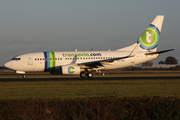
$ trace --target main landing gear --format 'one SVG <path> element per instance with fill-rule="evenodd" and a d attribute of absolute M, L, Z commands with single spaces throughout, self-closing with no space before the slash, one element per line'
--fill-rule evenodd
<path fill-rule="evenodd" d="M 90 72 L 81 72 L 80 75 L 81 78 L 85 78 L 87 75 L 87 78 L 92 78 L 93 76 L 94 75 Z"/>

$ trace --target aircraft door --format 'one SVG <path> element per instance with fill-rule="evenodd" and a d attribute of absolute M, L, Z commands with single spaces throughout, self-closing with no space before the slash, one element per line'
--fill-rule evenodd
<path fill-rule="evenodd" d="M 28 65 L 33 65 L 33 59 L 32 55 L 28 55 L 27 58 Z"/>

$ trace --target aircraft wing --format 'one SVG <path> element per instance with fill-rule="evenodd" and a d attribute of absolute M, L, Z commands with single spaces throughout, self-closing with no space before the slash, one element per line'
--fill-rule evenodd
<path fill-rule="evenodd" d="M 88 62 L 77 64 L 83 68 L 96 68 L 103 67 L 103 65 L 108 64 L 110 64 L 116 60 L 118 60 L 128 58 L 128 56 L 124 57 L 123 57 L 111 59 L 102 60 L 90 62 Z"/>
<path fill-rule="evenodd" d="M 91 62 L 87 62 L 78 64 L 80 66 L 82 67 L 80 68 L 90 68 L 91 69 L 96 68 L 100 68 L 104 67 L 104 65 L 110 64 L 115 61 L 118 60 L 125 59 L 130 57 L 134 57 L 136 54 L 140 45 L 140 44 L 141 43 L 137 44 L 133 51 L 127 56 L 121 57 L 110 59 L 95 61 Z"/>

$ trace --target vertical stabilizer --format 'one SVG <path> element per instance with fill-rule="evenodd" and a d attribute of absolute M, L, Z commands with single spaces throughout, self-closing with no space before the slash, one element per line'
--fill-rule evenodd
<path fill-rule="evenodd" d="M 139 39 L 138 38 L 137 44 L 140 43 L 140 48 L 144 50 L 152 51 L 156 51 L 159 40 L 159 38 L 163 22 L 164 17 L 163 15 L 159 15 L 155 17 L 155 18 L 144 32 Z"/>
<path fill-rule="evenodd" d="M 164 15 L 157 15 L 155 18 L 143 33 L 139 38 L 138 41 L 130 46 L 125 47 L 120 49 L 117 49 L 117 51 L 124 50 L 131 50 L 135 48 L 137 44 L 140 44 L 140 49 L 139 47 L 138 51 L 150 51 L 154 52 L 156 51 L 159 40 L 159 38 L 161 31 L 162 26 L 164 18 Z"/>

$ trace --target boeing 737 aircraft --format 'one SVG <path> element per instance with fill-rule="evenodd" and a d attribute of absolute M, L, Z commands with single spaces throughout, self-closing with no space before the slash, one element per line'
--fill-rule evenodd
<path fill-rule="evenodd" d="M 16 73 L 21 74 L 22 74 L 24 79 L 26 77 L 25 72 L 28 71 L 43 71 L 47 72 L 48 70 L 51 74 L 66 75 L 73 74 L 80 75 L 81 79 L 86 77 L 91 78 L 93 77 L 92 71 L 108 70 L 113 69 L 122 68 L 136 65 L 156 58 L 162 53 L 174 50 L 175 49 L 171 49 L 157 52 L 157 47 L 159 40 L 159 38 L 164 17 L 163 15 L 160 15 L 155 17 L 155 18 L 135 43 L 127 47 L 122 48 L 115 51 L 83 51 L 61 52 L 53 52 L 55 51 L 45 52 L 29 53 L 17 56 L 13 58 L 9 61 L 4 64 L 4 66 L 11 69 L 16 71 Z"/>

